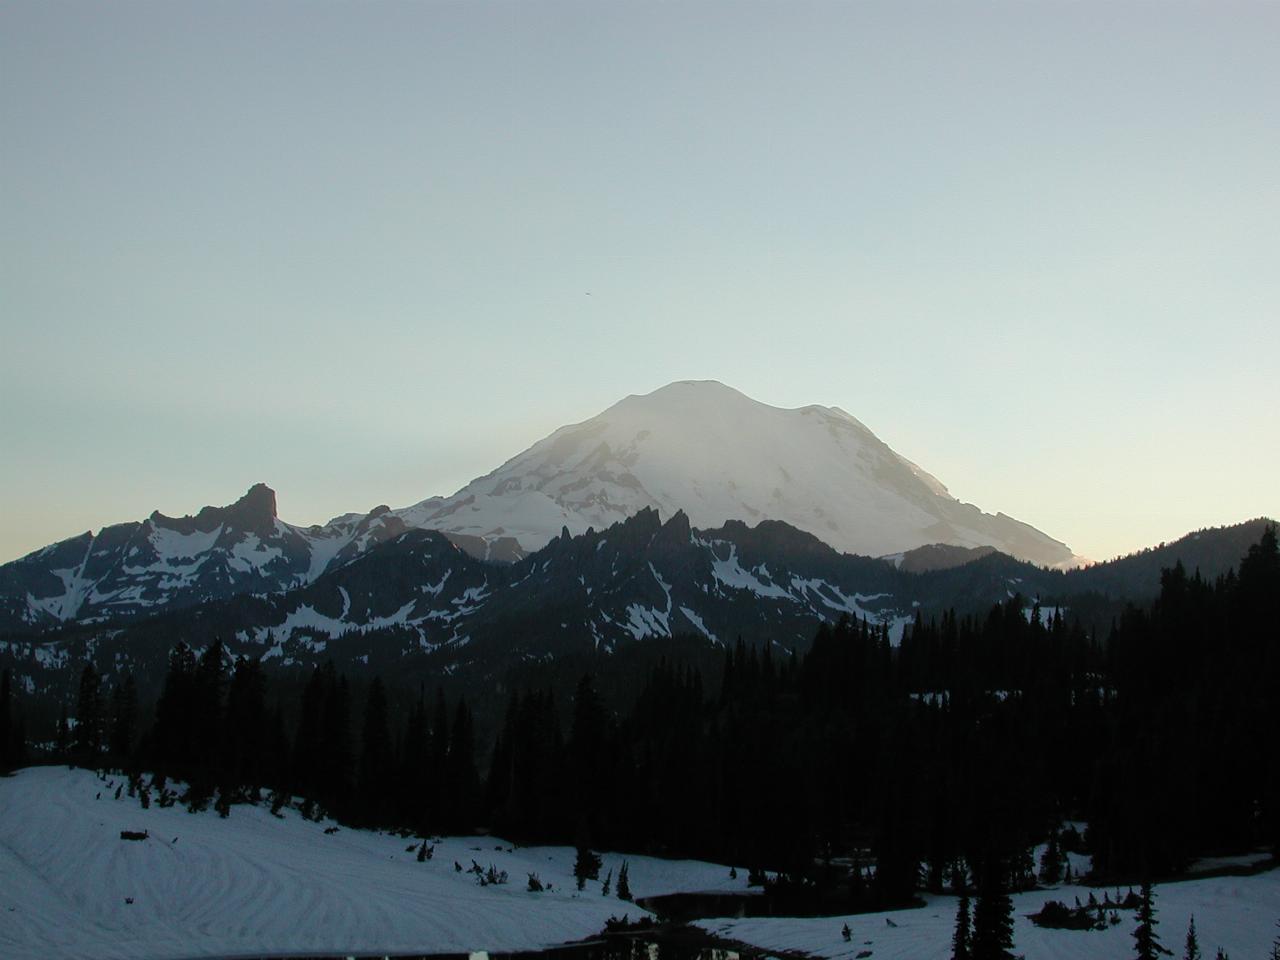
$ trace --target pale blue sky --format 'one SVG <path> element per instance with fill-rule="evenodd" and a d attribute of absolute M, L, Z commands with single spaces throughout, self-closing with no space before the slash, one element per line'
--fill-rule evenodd
<path fill-rule="evenodd" d="M 967 500 L 1029 521 L 1087 556 L 1107 557 L 1209 525 L 1280 513 L 1277 353 L 1280 338 L 1280 4 L 1212 2 L 800 3 L 9 3 L 0 18 L 0 561 L 102 524 L 230 501 L 259 479 L 277 488 L 283 518 L 300 523 L 451 492 L 559 426 L 678 378 L 716 378 L 777 406 L 840 405 Z"/>

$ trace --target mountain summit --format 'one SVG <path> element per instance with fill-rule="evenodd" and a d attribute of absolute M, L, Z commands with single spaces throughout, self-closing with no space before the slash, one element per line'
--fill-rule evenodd
<path fill-rule="evenodd" d="M 839 408 L 818 406 L 784 409 L 768 406 L 716 381 L 679 381 L 645 395 L 631 395 L 589 420 L 562 428 L 450 497 L 435 497 L 395 512 L 407 525 L 489 540 L 512 537 L 526 550 L 538 550 L 566 529 L 572 534 L 606 527 L 650 507 L 666 520 L 682 510 L 695 528 L 712 528 L 731 520 L 780 520 L 811 533 L 841 551 L 874 556 L 892 555 L 934 542 L 965 547 L 989 546 L 1044 566 L 1071 563 L 1072 550 L 1026 523 L 955 500 L 939 481 L 888 447 L 859 421 Z"/>

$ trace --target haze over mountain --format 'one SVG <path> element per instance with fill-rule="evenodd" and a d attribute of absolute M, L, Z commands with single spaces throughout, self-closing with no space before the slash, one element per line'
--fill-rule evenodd
<path fill-rule="evenodd" d="M 1021 559 L 1048 566 L 1069 565 L 1077 559 L 1066 545 L 1023 522 L 955 500 L 940 481 L 888 447 L 858 420 L 839 408 L 814 405 L 788 410 L 762 404 L 717 381 L 678 381 L 644 396 L 629 396 L 593 418 L 560 429 L 449 498 L 435 497 L 395 512 L 407 525 L 490 539 L 512 537 L 527 551 L 539 549 L 566 528 L 573 534 L 602 529 L 645 508 L 655 509 L 664 520 L 683 510 L 696 528 L 711 528 L 730 520 L 780 520 L 811 533 L 842 552 L 881 557 L 936 543 L 965 547 L 990 546 Z"/>

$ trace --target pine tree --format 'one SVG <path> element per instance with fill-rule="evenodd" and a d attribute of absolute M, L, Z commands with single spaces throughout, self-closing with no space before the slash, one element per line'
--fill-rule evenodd
<path fill-rule="evenodd" d="M 989 862 L 983 870 L 983 879 L 973 916 L 972 954 L 973 960 L 1004 960 L 1012 956 L 1013 938 L 1012 902 L 1006 891 L 997 866 Z"/>
<path fill-rule="evenodd" d="M 133 748 L 137 709 L 137 690 L 133 675 L 129 673 L 123 682 L 115 685 L 112 695 L 112 715 L 109 745 L 112 754 L 121 762 L 127 760 Z"/>
<path fill-rule="evenodd" d="M 11 678 L 9 669 L 5 668 L 0 675 L 0 772 L 8 771 L 14 759 L 10 756 L 12 739 L 11 730 Z"/>
<path fill-rule="evenodd" d="M 572 721 L 567 747 L 570 798 L 578 818 L 584 818 L 594 828 L 599 828 L 603 818 L 597 816 L 599 808 L 604 805 L 608 790 L 604 781 L 606 764 L 608 715 L 594 687 L 591 676 L 587 674 L 580 679 L 574 695 Z"/>
<path fill-rule="evenodd" d="M 1201 953 L 1199 948 L 1194 918 L 1193 914 L 1190 919 L 1186 938 L 1184 956 L 1183 960 L 1201 960 Z"/>
<path fill-rule="evenodd" d="M 453 826 L 446 822 L 448 817 L 449 797 L 447 781 L 450 737 L 447 702 L 443 689 L 438 687 L 430 733 L 430 749 L 425 779 L 429 792 L 429 809 L 426 819 L 434 825 Z"/>
<path fill-rule="evenodd" d="M 81 674 L 77 703 L 76 724 L 74 731 L 74 744 L 78 754 L 87 759 L 95 758 L 101 749 L 102 711 L 101 706 L 101 680 L 91 662 L 86 664 Z"/>
<path fill-rule="evenodd" d="M 612 879 L 612 869 L 606 875 L 602 885 L 602 896 L 610 896 Z"/>
<path fill-rule="evenodd" d="M 1057 830 L 1055 827 L 1050 833 L 1047 845 L 1040 862 L 1040 882 L 1047 885 L 1057 884 L 1061 878 L 1062 872 L 1062 860 Z"/>
<path fill-rule="evenodd" d="M 227 775 L 235 783 L 257 789 L 269 773 L 265 758 L 272 749 L 265 698 L 265 681 L 262 675 L 260 660 L 241 655 L 234 664 L 227 695 L 225 729 L 225 744 Z"/>
<path fill-rule="evenodd" d="M 587 880 L 598 879 L 599 870 L 602 864 L 601 858 L 590 850 L 585 844 L 580 842 L 577 847 L 574 868 L 574 873 L 578 890 L 583 890 Z"/>
<path fill-rule="evenodd" d="M 66 704 L 63 702 L 56 731 L 55 752 L 59 759 L 66 759 L 70 746 L 70 728 Z"/>
<path fill-rule="evenodd" d="M 962 893 L 959 900 L 953 937 L 953 947 L 952 960 L 971 960 L 971 943 L 972 935 L 970 919 L 970 904 L 968 894 Z"/>
<path fill-rule="evenodd" d="M 388 813 L 389 786 L 392 752 L 387 715 L 387 703 L 384 686 L 380 676 L 375 676 L 369 687 L 363 720 L 362 747 L 359 763 L 359 801 L 362 816 L 366 822 L 374 824 L 383 822 Z"/>
<path fill-rule="evenodd" d="M 168 667 L 161 694 L 157 702 L 153 733 L 157 763 L 161 772 L 169 773 L 182 766 L 190 758 L 193 705 L 193 690 L 196 662 L 193 651 L 180 640 L 170 651 Z"/>
<path fill-rule="evenodd" d="M 475 762 L 474 731 L 473 719 L 465 700 L 460 698 L 456 707 L 450 737 L 445 771 L 446 803 L 446 821 L 456 829 L 469 827 L 468 818 L 473 817 L 480 797 L 479 777 Z"/>
<path fill-rule="evenodd" d="M 1141 890 L 1141 901 L 1138 911 L 1139 926 L 1134 930 L 1133 936 L 1138 960 L 1155 960 L 1159 954 L 1171 955 L 1171 951 L 1162 946 L 1155 931 L 1158 922 L 1155 918 L 1154 895 L 1151 881 L 1144 881 Z"/>
<path fill-rule="evenodd" d="M 629 885 L 628 863 L 624 860 L 619 870 L 616 892 L 619 899 L 630 902 L 633 898 Z"/>

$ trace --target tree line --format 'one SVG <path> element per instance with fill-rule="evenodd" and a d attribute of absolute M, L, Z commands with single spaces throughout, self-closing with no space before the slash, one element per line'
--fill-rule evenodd
<path fill-rule="evenodd" d="M 425 834 L 487 827 L 515 841 L 553 841 L 738 863 L 782 890 L 788 885 L 861 907 L 907 904 L 920 889 L 977 892 L 979 903 L 1061 873 L 1065 850 L 1091 854 L 1097 877 L 1135 879 L 1176 874 L 1198 856 L 1280 846 L 1280 650 L 1276 644 L 1280 572 L 1275 530 L 1270 528 L 1233 571 L 1210 582 L 1177 566 L 1163 573 L 1159 598 L 1146 609 L 1131 608 L 1103 637 L 1085 632 L 1063 609 L 1046 610 L 1015 596 L 981 616 L 917 617 L 895 647 L 886 626 L 848 617 L 819 628 L 807 653 L 737 643 L 726 650 L 716 677 L 665 659 L 653 665 L 628 702 L 607 702 L 587 674 L 567 698 L 546 687 L 512 691 L 495 735 L 479 745 L 471 707 L 438 691 L 392 689 L 378 677 L 358 689 L 330 664 L 316 669 L 297 693 L 245 657 L 232 661 L 218 642 L 199 653 L 178 642 L 151 723 L 137 724 L 137 697 L 128 677 L 105 694 L 92 665 L 84 667 L 74 721 L 62 723 L 58 747 L 72 757 L 154 770 L 189 784 L 188 802 L 220 804 L 298 794 L 353 824 L 407 826 Z M 1050 865 L 1032 863 L 1030 850 L 1042 842 L 1055 851 Z M 1080 819 L 1089 824 L 1083 837 L 1063 825 Z"/>

